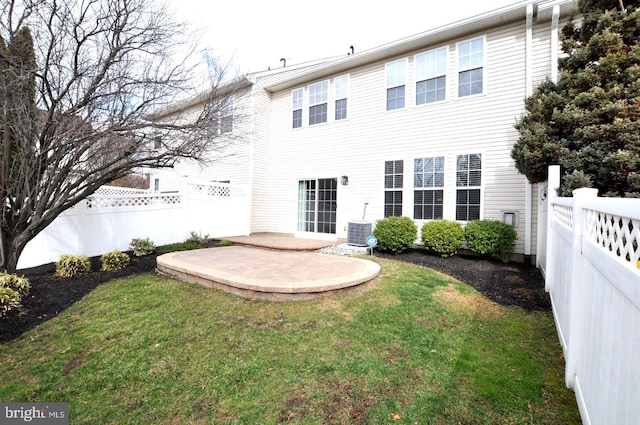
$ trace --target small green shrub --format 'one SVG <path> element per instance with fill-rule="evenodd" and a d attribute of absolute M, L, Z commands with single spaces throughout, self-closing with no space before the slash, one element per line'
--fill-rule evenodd
<path fill-rule="evenodd" d="M 132 251 L 134 256 L 138 256 L 136 257 L 147 255 L 153 253 L 156 249 L 155 243 L 148 238 L 143 239 L 139 238 L 133 238 L 130 243 L 130 248 Z"/>
<path fill-rule="evenodd" d="M 405 217 L 392 216 L 379 220 L 376 224 L 373 234 L 378 240 L 378 249 L 385 251 L 390 251 L 397 255 L 414 246 L 415 241 L 417 237 L 417 227 L 411 218 Z"/>
<path fill-rule="evenodd" d="M 229 240 L 221 240 L 218 242 L 218 246 L 224 247 L 227 246 L 232 246 L 233 244 L 233 242 Z"/>
<path fill-rule="evenodd" d="M 448 257 L 454 255 L 458 249 L 464 242 L 464 230 L 461 224 L 456 222 L 445 220 L 434 220 L 423 225 L 421 231 L 421 236 L 423 244 L 426 248 L 444 257 Z"/>
<path fill-rule="evenodd" d="M 130 259 L 129 255 L 118 250 L 114 250 L 106 253 L 101 256 L 101 261 L 102 265 L 101 270 L 106 271 L 113 271 L 120 270 L 124 268 L 130 263 Z"/>
<path fill-rule="evenodd" d="M 20 308 L 21 297 L 17 290 L 8 287 L 0 286 L 0 317 L 4 316 L 9 312 Z"/>
<path fill-rule="evenodd" d="M 66 277 L 71 277 L 76 275 L 80 273 L 90 271 L 91 265 L 89 258 L 85 256 L 77 255 L 62 255 L 59 260 L 56 264 L 56 272 L 59 276 Z"/>
<path fill-rule="evenodd" d="M 190 237 L 184 242 L 190 245 L 196 246 L 197 248 L 201 248 L 205 246 L 208 241 L 209 237 L 209 235 L 208 234 L 203 236 L 199 233 L 194 232 L 196 231 L 190 231 Z"/>
<path fill-rule="evenodd" d="M 471 251 L 484 255 L 488 255 L 493 258 L 499 259 L 505 263 L 509 262 L 514 243 L 517 237 L 517 233 L 510 225 L 494 220 L 475 220 L 467 223 L 464 233 L 467 245 Z"/>
<path fill-rule="evenodd" d="M 30 290 L 30 284 L 28 280 L 24 276 L 20 277 L 15 274 L 10 274 L 5 271 L 5 272 L 0 273 L 0 287 L 10 288 L 18 293 L 21 298 L 28 294 Z"/>

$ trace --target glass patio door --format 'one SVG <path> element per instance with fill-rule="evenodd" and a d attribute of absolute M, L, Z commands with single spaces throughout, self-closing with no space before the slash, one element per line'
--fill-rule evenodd
<path fill-rule="evenodd" d="M 298 190 L 298 223 L 297 230 L 303 232 L 311 232 L 336 234 L 337 187 L 337 178 L 326 179 L 300 180 Z"/>

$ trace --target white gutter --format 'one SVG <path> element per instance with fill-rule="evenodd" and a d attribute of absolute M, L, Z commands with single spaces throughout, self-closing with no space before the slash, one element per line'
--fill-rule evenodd
<path fill-rule="evenodd" d="M 534 19 L 537 14 L 537 5 L 528 4 L 526 8 L 526 14 L 525 63 L 525 81 L 526 98 L 530 97 L 533 92 L 533 23 Z M 525 224 L 524 247 L 525 262 L 531 255 L 532 223 L 532 185 L 529 181 L 525 179 Z"/>
<path fill-rule="evenodd" d="M 554 5 L 552 14 L 551 33 L 551 64 L 550 77 L 552 82 L 557 83 L 558 79 L 558 68 L 559 48 L 559 44 L 558 42 L 559 38 L 558 31 L 559 23 L 560 9 L 559 5 Z"/>

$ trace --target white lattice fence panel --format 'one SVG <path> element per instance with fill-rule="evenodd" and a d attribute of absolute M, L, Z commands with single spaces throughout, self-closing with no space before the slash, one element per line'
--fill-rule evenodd
<path fill-rule="evenodd" d="M 560 205 L 558 204 L 554 204 L 552 213 L 554 222 L 555 221 L 560 223 L 569 229 L 573 229 L 573 211 L 571 206 Z"/>
<path fill-rule="evenodd" d="M 640 260 L 640 220 L 635 220 L 627 217 L 623 217 L 592 210 L 585 210 L 586 218 L 584 236 L 613 255 L 630 262 L 634 267 Z"/>
<path fill-rule="evenodd" d="M 246 188 L 240 186 L 236 186 L 216 184 L 189 184 L 188 189 L 189 195 L 194 195 L 218 198 L 244 198 L 247 194 Z"/>
<path fill-rule="evenodd" d="M 86 200 L 86 206 L 91 209 L 108 208 L 134 207 L 156 205 L 171 205 L 180 204 L 181 200 L 181 195 L 146 195 L 144 196 L 110 197 L 91 197 Z"/>
<path fill-rule="evenodd" d="M 110 186 L 102 186 L 93 194 L 99 196 L 137 195 L 144 194 L 148 192 L 147 190 L 143 189 L 130 188 Z"/>

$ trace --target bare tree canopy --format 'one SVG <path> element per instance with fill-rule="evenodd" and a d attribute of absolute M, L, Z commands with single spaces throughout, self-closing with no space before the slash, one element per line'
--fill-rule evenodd
<path fill-rule="evenodd" d="M 15 271 L 18 259 L 26 244 L 64 211 L 94 192 L 101 186 L 142 167 L 158 168 L 171 166 L 180 159 L 204 159 L 208 153 L 229 142 L 227 135 L 210 130 L 227 106 L 225 99 L 233 94 L 234 84 L 221 84 L 223 75 L 215 75 L 202 108 L 188 116 L 175 120 L 159 119 L 158 111 L 165 110 L 193 87 L 193 73 L 186 62 L 191 52 L 184 26 L 172 20 L 166 9 L 149 0 L 1 0 L 0 6 L 0 194 L 2 203 L 0 257 L 0 269 Z"/>

